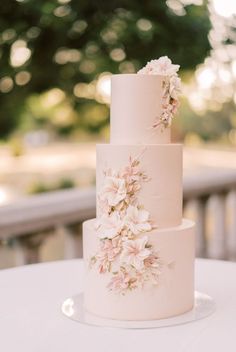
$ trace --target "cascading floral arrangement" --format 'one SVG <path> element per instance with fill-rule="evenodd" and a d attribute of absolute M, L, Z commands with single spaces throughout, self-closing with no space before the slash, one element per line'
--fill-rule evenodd
<path fill-rule="evenodd" d="M 99 239 L 99 248 L 97 252 L 91 259 L 91 266 L 96 267 L 100 274 L 110 273 L 111 277 L 107 287 L 111 290 L 123 294 L 130 290 L 143 287 L 145 283 L 154 284 L 158 284 L 162 265 L 161 261 L 157 253 L 153 249 L 145 233 L 153 230 L 155 226 L 151 220 L 149 212 L 140 205 L 138 199 L 138 195 L 143 183 L 149 180 L 146 174 L 140 170 L 140 161 L 136 158 L 130 157 L 128 165 L 117 172 L 111 169 L 104 170 L 104 183 L 101 191 L 98 196 L 98 204 L 101 215 L 96 222 L 96 233 Z"/>
<path fill-rule="evenodd" d="M 179 105 L 179 96 L 181 92 L 181 81 L 177 73 L 180 66 L 172 64 L 172 62 L 167 56 L 163 56 L 158 59 L 148 62 L 145 67 L 138 71 L 138 74 L 160 75 L 164 76 L 163 85 L 162 107 L 162 111 L 161 116 L 157 117 L 152 126 L 154 128 L 160 127 L 165 128 L 170 127 L 172 120 L 174 116 L 177 112 Z"/>

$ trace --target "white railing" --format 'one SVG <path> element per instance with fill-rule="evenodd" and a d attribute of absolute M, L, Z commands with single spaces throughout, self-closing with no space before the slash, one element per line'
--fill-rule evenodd
<path fill-rule="evenodd" d="M 19 265 L 41 261 L 40 248 L 52 232 L 57 233 L 62 231 L 66 239 L 64 247 L 64 258 L 78 257 L 82 256 L 81 234 L 83 221 L 95 216 L 95 188 L 81 190 L 75 189 L 55 192 L 27 197 L 13 204 L 0 207 L 0 238 L 2 246 L 10 246 L 14 249 L 15 265 Z M 236 171 L 209 172 L 202 174 L 184 176 L 184 215 L 196 220 L 196 247 L 198 256 L 222 259 L 236 260 Z"/>
<path fill-rule="evenodd" d="M 192 211 L 193 217 L 196 222 L 196 251 L 198 256 L 219 259 L 232 260 L 236 260 L 236 170 L 220 171 L 216 169 L 203 174 L 184 178 L 184 212 Z"/>
<path fill-rule="evenodd" d="M 82 256 L 81 227 L 83 221 L 95 216 L 95 188 L 88 189 L 73 189 L 47 193 L 28 197 L 6 206 L 0 207 L 0 238 L 5 245 L 9 243 L 14 247 L 16 265 L 39 262 L 40 260 L 39 251 L 42 244 L 53 231 L 57 233 L 63 231 L 66 238 L 65 242 L 64 255 L 65 258 L 76 257 Z"/>

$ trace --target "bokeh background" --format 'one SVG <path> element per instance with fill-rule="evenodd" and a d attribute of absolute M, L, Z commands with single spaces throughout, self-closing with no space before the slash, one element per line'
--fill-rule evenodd
<path fill-rule="evenodd" d="M 0 60 L 1 64 L 0 85 L 0 207 L 13 204 L 23 197 L 63 189 L 91 187 L 95 184 L 95 143 L 109 140 L 110 74 L 136 72 L 150 60 L 167 54 L 173 62 L 181 65 L 180 73 L 183 83 L 183 93 L 180 110 L 173 127 L 173 139 L 185 144 L 184 165 L 186 172 L 193 173 L 210 168 L 229 170 L 236 169 L 235 151 L 236 147 L 236 8 L 236 0 L 166 0 L 129 1 L 113 0 L 107 1 L 89 0 L 9 0 L 0 3 Z M 8 254 L 2 262 L 2 266 L 12 265 Z M 3 244 L 9 244 L 2 232 Z M 52 259 L 61 257 L 56 254 Z"/>

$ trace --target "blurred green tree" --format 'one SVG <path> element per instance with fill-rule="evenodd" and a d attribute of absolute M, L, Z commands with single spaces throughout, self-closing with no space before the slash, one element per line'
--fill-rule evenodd
<path fill-rule="evenodd" d="M 0 45 L 1 65 L 0 88 L 2 92 L 0 96 L 0 138 L 4 138 L 16 128 L 21 122 L 21 117 L 25 115 L 27 97 L 44 92 L 52 88 L 58 88 L 65 92 L 66 97 L 76 116 L 67 126 L 61 127 L 61 132 L 70 132 L 76 125 L 83 129 L 96 132 L 108 123 L 108 110 L 106 104 L 92 99 L 86 99 L 75 92 L 76 85 L 80 82 L 88 83 L 95 79 L 103 72 L 132 72 L 137 70 L 151 59 L 167 54 L 173 61 L 180 64 L 182 70 L 191 70 L 204 59 L 210 48 L 208 38 L 208 32 L 210 26 L 206 4 L 200 6 L 192 5 L 185 6 L 185 13 L 179 16 L 168 7 L 165 1 L 150 0 L 144 1 L 100 0 L 9 0 L 0 3 Z M 88 118 L 88 111 L 97 114 L 97 118 L 92 121 Z"/>

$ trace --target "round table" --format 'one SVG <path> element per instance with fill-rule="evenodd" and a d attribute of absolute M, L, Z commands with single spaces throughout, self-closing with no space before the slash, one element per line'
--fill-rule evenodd
<path fill-rule="evenodd" d="M 6 352 L 94 352 L 115 352 L 172 351 L 200 352 L 207 351 L 236 351 L 236 345 L 235 339 L 236 333 L 236 263 L 210 260 L 196 260 L 196 289 L 213 297 L 217 306 L 216 313 L 204 319 L 183 325 L 165 328 L 138 330 L 130 330 L 110 328 L 104 328 L 79 324 L 62 315 L 60 308 L 64 299 L 78 293 L 83 289 L 83 261 L 77 260 L 38 264 L 0 271 L 0 350 Z"/>

